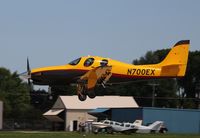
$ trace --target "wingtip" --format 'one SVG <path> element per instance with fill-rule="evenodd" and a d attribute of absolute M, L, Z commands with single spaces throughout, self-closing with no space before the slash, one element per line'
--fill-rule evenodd
<path fill-rule="evenodd" d="M 182 40 L 178 42 L 174 45 L 174 47 L 180 45 L 186 44 L 190 44 L 190 40 Z"/>

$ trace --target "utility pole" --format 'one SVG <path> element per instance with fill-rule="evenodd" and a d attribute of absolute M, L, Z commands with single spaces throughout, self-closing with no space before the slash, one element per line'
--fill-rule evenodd
<path fill-rule="evenodd" d="M 154 83 L 147 84 L 151 86 L 152 86 L 153 91 L 152 92 L 152 107 L 156 106 L 155 105 L 155 92 L 156 86 L 160 85 L 154 82 L 156 81 L 152 82 Z"/>

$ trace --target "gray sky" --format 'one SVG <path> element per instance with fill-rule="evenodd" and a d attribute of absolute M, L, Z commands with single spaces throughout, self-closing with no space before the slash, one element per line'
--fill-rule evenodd
<path fill-rule="evenodd" d="M 26 70 L 26 58 L 29 57 L 30 63 L 32 68 L 53 65 L 65 64 L 78 57 L 88 55 L 96 55 L 111 58 L 130 63 L 135 59 L 141 57 L 149 50 L 153 50 L 169 48 L 178 41 L 184 39 L 191 39 L 191 51 L 199 50 L 200 36 L 200 0 L 111 0 L 38 0 L 0 0 L 0 66 L 5 67 L 13 71 L 17 71 L 20 73 Z"/>

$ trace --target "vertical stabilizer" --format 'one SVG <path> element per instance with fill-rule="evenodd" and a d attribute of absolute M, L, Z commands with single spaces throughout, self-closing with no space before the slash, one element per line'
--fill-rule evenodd
<path fill-rule="evenodd" d="M 157 65 L 160 66 L 161 66 L 161 76 L 181 77 L 185 75 L 187 64 L 188 59 L 189 47 L 190 41 L 188 40 L 183 40 L 178 42 L 174 45 L 174 46 L 170 51 L 166 57 L 162 62 Z"/>

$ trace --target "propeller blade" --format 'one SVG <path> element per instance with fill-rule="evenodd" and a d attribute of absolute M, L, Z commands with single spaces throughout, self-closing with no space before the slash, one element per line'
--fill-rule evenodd
<path fill-rule="evenodd" d="M 27 59 L 27 72 L 29 76 L 31 73 L 31 71 L 29 61 L 28 56 Z"/>
<path fill-rule="evenodd" d="M 31 74 L 31 70 L 29 62 L 29 59 L 27 57 L 27 71 L 29 75 Z"/>
<path fill-rule="evenodd" d="M 19 75 L 20 78 L 23 79 L 30 79 L 30 74 L 29 76 L 27 71 L 25 72 L 24 72 L 20 74 Z"/>
<path fill-rule="evenodd" d="M 28 85 L 32 86 L 31 85 L 31 71 L 30 67 L 29 58 L 27 56 L 27 69 L 28 81 Z"/>
<path fill-rule="evenodd" d="M 29 60 L 28 56 L 27 59 L 27 72 L 28 80 L 28 84 L 30 87 L 30 92 L 34 91 L 33 90 L 33 88 L 31 80 L 31 70 Z"/>

